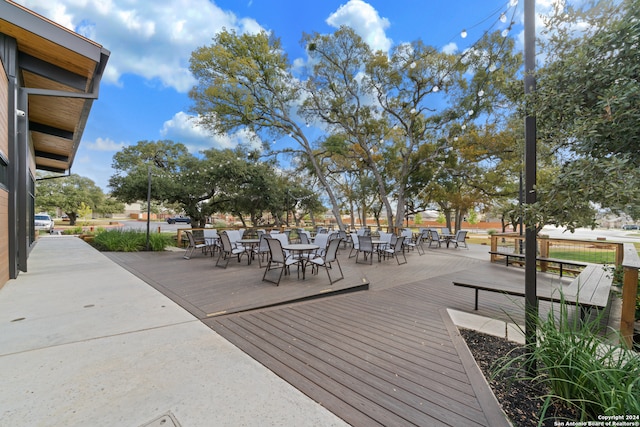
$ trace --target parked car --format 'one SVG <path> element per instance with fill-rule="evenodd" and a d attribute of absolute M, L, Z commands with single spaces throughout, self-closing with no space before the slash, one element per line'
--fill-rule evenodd
<path fill-rule="evenodd" d="M 639 230 L 640 228 L 640 226 L 633 224 L 626 224 L 622 226 L 622 230 Z"/>
<path fill-rule="evenodd" d="M 191 224 L 191 220 L 189 217 L 177 216 L 175 217 L 171 217 L 167 218 L 167 222 L 170 224 L 178 223 L 182 223 Z"/>
<path fill-rule="evenodd" d="M 39 213 L 34 216 L 34 222 L 35 230 L 45 230 L 52 234 L 54 228 L 54 220 L 48 214 L 44 213 Z"/>

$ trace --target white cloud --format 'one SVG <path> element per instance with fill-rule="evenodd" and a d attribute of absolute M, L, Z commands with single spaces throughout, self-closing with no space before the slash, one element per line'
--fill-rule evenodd
<path fill-rule="evenodd" d="M 241 33 L 246 32 L 254 33 L 262 29 L 254 19 L 239 19 L 232 12 L 224 11 L 208 0 L 165 0 L 161 2 L 132 2 L 127 0 L 17 0 L 17 2 L 42 15 L 101 44 L 112 52 L 102 80 L 120 86 L 122 74 L 132 73 L 184 93 L 194 85 L 195 81 L 188 69 L 190 54 L 197 47 L 210 44 L 213 36 L 223 28 L 234 29 Z"/>
<path fill-rule="evenodd" d="M 98 137 L 95 141 L 83 142 L 82 146 L 89 150 L 94 151 L 119 151 L 126 145 L 122 142 L 118 143 L 109 138 L 102 138 Z"/>
<path fill-rule="evenodd" d="M 448 54 L 453 54 L 457 52 L 458 51 L 458 47 L 456 43 L 454 42 L 450 42 L 442 48 L 442 52 Z"/>
<path fill-rule="evenodd" d="M 182 143 L 186 145 L 191 153 L 196 153 L 202 150 L 211 148 L 220 149 L 234 148 L 240 145 L 247 145 L 255 147 L 259 147 L 260 143 L 259 139 L 252 133 L 244 129 L 240 130 L 233 134 L 213 135 L 210 131 L 196 124 L 195 117 L 181 111 L 175 114 L 172 119 L 165 121 L 162 129 L 160 132 L 163 138 Z"/>
<path fill-rule="evenodd" d="M 350 27 L 368 43 L 373 50 L 381 50 L 387 53 L 392 45 L 392 40 L 386 37 L 385 31 L 390 24 L 387 18 L 381 18 L 377 11 L 369 4 L 361 0 L 349 0 L 347 4 L 341 5 L 339 9 L 328 17 L 326 23 L 336 28 L 342 25 Z"/>

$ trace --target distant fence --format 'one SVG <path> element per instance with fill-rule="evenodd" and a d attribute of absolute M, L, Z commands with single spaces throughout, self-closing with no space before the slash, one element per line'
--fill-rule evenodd
<path fill-rule="evenodd" d="M 622 243 L 602 241 L 582 240 L 566 239 L 542 237 L 537 237 L 537 256 L 544 258 L 555 258 L 601 264 L 613 264 L 617 266 L 622 264 L 624 252 Z M 524 237 L 516 233 L 500 233 L 491 235 L 491 252 L 524 254 Z M 495 262 L 501 257 L 492 253 L 490 261 Z"/>

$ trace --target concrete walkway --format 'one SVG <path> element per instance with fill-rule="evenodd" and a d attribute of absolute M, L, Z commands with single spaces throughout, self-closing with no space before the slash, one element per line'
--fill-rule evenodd
<path fill-rule="evenodd" d="M 180 307 L 76 237 L 46 236 L 38 241 L 29 258 L 28 272 L 8 282 L 0 291 L 0 424 L 4 426 L 190 426 L 342 426 L 346 424 L 222 338 Z"/>

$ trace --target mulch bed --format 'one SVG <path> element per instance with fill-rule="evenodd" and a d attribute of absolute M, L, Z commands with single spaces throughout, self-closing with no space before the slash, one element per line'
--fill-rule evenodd
<path fill-rule="evenodd" d="M 515 365 L 496 378 L 491 378 L 496 365 L 502 357 L 509 355 L 513 357 L 524 354 L 524 348 L 520 345 L 502 338 L 481 333 L 473 330 L 461 329 L 460 332 L 485 376 L 502 408 L 515 427 L 534 426 L 553 426 L 557 420 L 572 421 L 579 421 L 579 414 L 574 410 L 556 402 L 548 409 L 544 420 L 540 424 L 540 415 L 544 402 L 544 397 L 549 391 L 538 382 L 514 380 L 521 376 L 524 371 L 523 366 Z"/>

